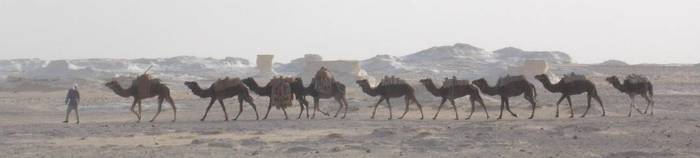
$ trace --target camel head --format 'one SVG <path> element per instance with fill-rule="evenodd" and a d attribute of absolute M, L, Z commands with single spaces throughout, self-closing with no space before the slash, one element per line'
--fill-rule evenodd
<path fill-rule="evenodd" d="M 535 75 L 534 78 L 540 81 L 549 81 L 549 77 L 547 75 L 543 74 L 538 74 L 540 75 Z"/>
<path fill-rule="evenodd" d="M 607 82 L 612 83 L 619 83 L 619 78 L 616 76 L 609 76 L 611 77 L 607 77 L 606 80 Z"/>
<path fill-rule="evenodd" d="M 482 78 L 472 81 L 472 84 L 476 85 L 480 85 L 484 86 L 488 85 L 487 82 L 484 78 Z"/>
<path fill-rule="evenodd" d="M 356 83 L 360 85 L 367 84 L 365 85 L 369 85 L 369 84 L 368 80 L 364 79 L 360 80 L 357 80 Z"/>
<path fill-rule="evenodd" d="M 197 82 L 191 81 L 188 81 L 184 82 L 184 84 L 185 85 L 190 88 L 194 87 L 198 87 L 199 86 Z"/>
<path fill-rule="evenodd" d="M 106 87 L 113 89 L 118 87 L 121 88 L 119 84 L 116 80 L 111 80 L 113 81 L 110 81 L 104 84 Z"/>
<path fill-rule="evenodd" d="M 425 78 L 427 79 L 422 79 L 418 81 L 422 83 L 425 84 L 432 83 L 433 82 L 431 78 Z"/>

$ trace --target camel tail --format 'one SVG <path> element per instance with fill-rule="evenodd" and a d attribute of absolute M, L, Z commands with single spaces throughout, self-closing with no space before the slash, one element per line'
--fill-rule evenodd
<path fill-rule="evenodd" d="M 533 93 L 533 97 L 537 97 L 537 92 L 535 86 L 533 84 L 529 84 L 530 88 L 531 88 Z"/>

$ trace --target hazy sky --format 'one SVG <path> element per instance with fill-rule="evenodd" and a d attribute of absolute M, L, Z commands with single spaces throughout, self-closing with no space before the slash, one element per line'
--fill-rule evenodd
<path fill-rule="evenodd" d="M 52 59 L 110 57 L 128 58 L 151 57 L 167 57 L 179 55 L 190 55 L 221 58 L 227 56 L 242 57 L 254 60 L 255 55 L 261 53 L 277 54 L 276 61 L 288 61 L 308 53 L 318 53 L 329 59 L 365 59 L 378 54 L 405 55 L 433 46 L 466 43 L 489 50 L 512 46 L 528 50 L 554 50 L 568 52 L 577 62 L 588 63 L 599 62 L 609 59 L 620 59 L 633 63 L 700 63 L 700 41 L 700 0 L 443 0 L 162 0 L 0 0 L 0 59 L 17 58 L 39 58 Z"/>

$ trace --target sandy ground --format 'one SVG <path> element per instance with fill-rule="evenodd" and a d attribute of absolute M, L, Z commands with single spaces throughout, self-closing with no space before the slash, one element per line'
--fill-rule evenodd
<path fill-rule="evenodd" d="M 208 99 L 196 98 L 181 90 L 174 93 L 178 107 L 178 122 L 170 122 L 173 116 L 168 105 L 155 123 L 135 123 L 135 116 L 126 109 L 129 99 L 120 98 L 102 90 L 83 90 L 85 100 L 81 110 L 81 124 L 62 124 L 65 108 L 61 103 L 64 92 L 0 92 L 0 156 L 5 157 L 331 157 L 571 157 L 700 157 L 700 123 L 698 119 L 700 99 L 698 70 L 658 67 L 656 78 L 656 116 L 644 116 L 635 112 L 632 117 L 626 117 L 629 100 L 598 77 L 594 77 L 609 116 L 601 117 L 600 105 L 594 104 L 586 118 L 579 118 L 585 108 L 585 99 L 583 95 L 574 97 L 576 118 L 569 118 L 568 105 L 561 106 L 561 118 L 554 118 L 554 103 L 559 96 L 539 89 L 538 105 L 535 120 L 524 119 L 530 114 L 529 107 L 520 96 L 511 100 L 519 119 L 504 114 L 504 120 L 495 120 L 498 114 L 497 99 L 486 99 L 491 119 L 486 120 L 484 113 L 479 106 L 471 120 L 464 120 L 469 108 L 465 99 L 460 99 L 458 108 L 461 120 L 454 120 L 454 112 L 446 105 L 437 120 L 431 120 L 437 109 L 438 102 L 434 100 L 422 100 L 426 120 L 419 120 L 420 115 L 414 104 L 404 120 L 388 120 L 388 109 L 384 106 L 380 107 L 375 120 L 370 120 L 371 106 L 378 98 L 363 97 L 357 92 L 352 92 L 350 101 L 351 109 L 344 120 L 321 115 L 314 120 L 295 120 L 299 110 L 297 105 L 288 110 L 291 120 L 283 120 L 282 111 L 273 108 L 270 119 L 257 121 L 251 107 L 245 103 L 243 115 L 236 121 L 223 121 L 223 114 L 219 106 L 213 107 L 206 121 L 199 122 Z M 394 119 L 404 111 L 403 99 L 393 99 Z M 629 69 L 597 68 L 598 72 L 609 74 L 620 71 L 642 71 L 650 68 Z M 226 101 L 229 116 L 234 117 L 239 107 L 232 98 Z M 155 112 L 153 101 L 148 101 L 144 113 L 144 120 L 149 120 Z M 265 98 L 257 97 L 258 113 L 263 117 L 266 107 Z M 334 112 L 338 104 L 325 100 L 322 104 L 324 110 Z M 645 105 L 644 101 L 638 100 L 638 105 Z"/>

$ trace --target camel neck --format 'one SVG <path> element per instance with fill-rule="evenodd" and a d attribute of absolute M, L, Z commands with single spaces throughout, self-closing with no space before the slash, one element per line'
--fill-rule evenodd
<path fill-rule="evenodd" d="M 539 80 L 543 85 L 545 89 L 546 89 L 551 92 L 560 92 L 560 90 L 558 86 L 551 83 L 551 81 L 547 78 Z"/>
<path fill-rule="evenodd" d="M 131 95 L 130 90 L 122 88 L 121 85 L 118 84 L 112 87 L 109 88 L 111 89 L 118 95 L 122 97 L 123 97 L 127 98 L 132 96 L 132 93 Z"/>
<path fill-rule="evenodd" d="M 432 95 L 436 96 L 441 97 L 440 91 L 435 85 L 432 81 L 428 81 L 430 82 L 425 82 L 424 84 L 426 88 Z"/>
<path fill-rule="evenodd" d="M 372 88 L 369 84 L 370 83 L 360 83 L 360 88 L 361 86 L 362 91 L 373 97 L 378 95 L 376 91 L 376 88 Z"/>
<path fill-rule="evenodd" d="M 205 89 L 207 90 L 202 89 L 198 84 L 196 84 L 190 87 L 190 88 L 193 93 L 194 94 L 198 96 L 204 98 L 209 97 L 213 96 L 212 95 L 209 90 L 211 89 Z"/>
<path fill-rule="evenodd" d="M 615 88 L 622 92 L 626 92 L 626 88 L 624 88 L 624 86 L 619 82 L 621 81 L 617 80 L 610 83 L 613 85 L 614 89 Z"/>
<path fill-rule="evenodd" d="M 484 93 L 490 95 L 498 95 L 498 91 L 496 87 L 489 86 L 489 84 L 485 82 L 482 84 L 476 84 L 481 90 Z"/>

